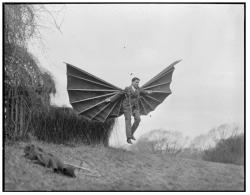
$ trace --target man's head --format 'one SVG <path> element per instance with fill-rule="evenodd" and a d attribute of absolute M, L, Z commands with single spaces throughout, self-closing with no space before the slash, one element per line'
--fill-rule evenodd
<path fill-rule="evenodd" d="M 132 86 L 136 88 L 140 85 L 139 84 L 140 79 L 136 77 L 135 76 L 132 80 Z"/>

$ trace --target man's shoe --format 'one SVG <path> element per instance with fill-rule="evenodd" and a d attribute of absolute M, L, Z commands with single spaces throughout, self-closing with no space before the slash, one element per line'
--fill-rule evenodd
<path fill-rule="evenodd" d="M 129 144 L 133 144 L 130 138 L 128 138 L 127 141 Z"/>
<path fill-rule="evenodd" d="M 131 139 L 134 140 L 136 140 L 134 136 L 132 135 Z"/>

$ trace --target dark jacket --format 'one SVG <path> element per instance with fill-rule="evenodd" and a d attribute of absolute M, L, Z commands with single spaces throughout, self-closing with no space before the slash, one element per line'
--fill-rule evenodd
<path fill-rule="evenodd" d="M 150 94 L 147 91 L 142 89 L 138 87 L 135 92 L 132 88 L 132 84 L 131 86 L 127 87 L 117 95 L 113 98 L 111 98 L 111 102 L 113 102 L 117 99 L 123 95 L 125 95 L 123 102 L 123 109 L 130 109 L 129 97 L 130 97 L 131 103 L 131 108 L 134 110 L 139 110 L 139 99 L 141 94 L 145 94 L 143 95 Z"/>

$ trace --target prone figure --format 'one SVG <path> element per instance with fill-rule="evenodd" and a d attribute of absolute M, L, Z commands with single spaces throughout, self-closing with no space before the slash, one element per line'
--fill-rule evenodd
<path fill-rule="evenodd" d="M 60 159 L 60 158 L 55 155 L 48 153 L 48 154 L 46 153 L 40 148 L 32 144 L 31 145 L 27 145 L 24 149 L 24 157 L 31 160 L 39 163 L 47 168 L 52 168 L 53 171 L 57 173 L 61 173 L 67 176 L 74 177 L 76 177 L 75 172 L 75 168 L 70 166 L 65 165 Z"/>

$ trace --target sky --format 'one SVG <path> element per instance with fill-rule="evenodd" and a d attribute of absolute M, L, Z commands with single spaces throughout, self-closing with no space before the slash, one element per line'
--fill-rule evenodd
<path fill-rule="evenodd" d="M 173 131 L 179 131 L 191 138 L 206 133 L 214 127 L 226 123 L 234 123 L 244 126 L 244 5 L 230 4 L 96 4 L 67 4 L 59 18 L 62 22 L 61 31 L 47 32 L 42 33 L 47 43 L 46 56 L 42 55 L 38 57 L 42 67 L 50 71 L 56 80 L 57 94 L 52 99 L 52 104 L 70 106 L 67 90 L 66 66 L 63 62 L 69 63 L 100 78 L 121 88 L 129 86 L 133 77 L 139 77 L 141 86 L 173 62 L 182 59 L 175 67 L 170 88 L 173 93 L 148 116 L 141 116 L 142 121 L 135 134 L 136 139 L 143 134 L 155 129 L 163 129 Z M 111 137 L 111 145 L 121 145 L 126 144 L 124 115 L 118 118 Z M 62 5 L 55 5 L 54 8 L 60 8 Z"/>

